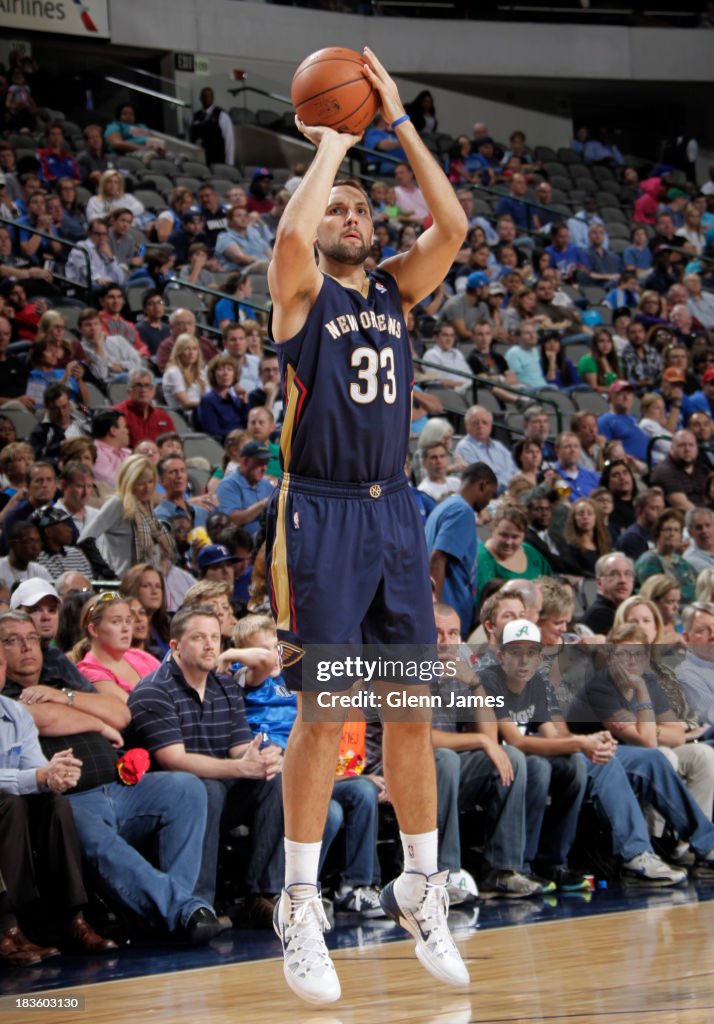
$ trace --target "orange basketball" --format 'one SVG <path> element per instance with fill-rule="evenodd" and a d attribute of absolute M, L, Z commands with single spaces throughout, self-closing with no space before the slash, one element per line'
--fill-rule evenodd
<path fill-rule="evenodd" d="M 306 125 L 330 127 L 338 131 L 357 135 L 363 132 L 373 119 L 379 106 L 379 97 L 364 72 L 364 57 L 351 49 L 339 47 L 328 47 L 311 54 L 298 67 L 293 77 L 291 88 L 291 99 L 298 116 Z"/>

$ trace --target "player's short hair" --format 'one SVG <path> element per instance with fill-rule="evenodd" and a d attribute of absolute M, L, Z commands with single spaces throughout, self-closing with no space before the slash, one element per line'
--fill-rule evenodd
<path fill-rule="evenodd" d="M 369 197 L 363 186 L 359 180 L 355 178 L 338 178 L 334 180 L 332 188 L 343 187 L 350 187 L 360 192 L 364 197 L 367 204 L 371 206 Z"/>

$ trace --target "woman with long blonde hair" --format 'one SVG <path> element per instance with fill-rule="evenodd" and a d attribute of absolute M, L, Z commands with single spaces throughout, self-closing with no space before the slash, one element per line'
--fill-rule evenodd
<path fill-rule="evenodd" d="M 130 193 L 125 193 L 125 182 L 122 173 L 115 169 L 109 169 L 102 173 L 100 178 L 96 197 L 92 196 L 87 203 L 86 212 L 87 221 L 91 224 L 93 220 L 106 216 L 115 209 L 127 209 L 136 217 L 143 215 L 145 211 L 144 205 Z"/>
<path fill-rule="evenodd" d="M 154 516 L 152 503 L 157 477 L 156 467 L 145 456 L 133 454 L 123 462 L 117 475 L 117 494 L 109 499 L 101 508 L 92 523 L 84 529 L 78 540 L 79 547 L 86 540 L 103 538 L 106 558 L 119 579 L 135 564 L 146 562 L 160 570 L 162 557 L 175 558 L 174 541 Z"/>
<path fill-rule="evenodd" d="M 190 412 L 198 406 L 204 393 L 208 391 L 208 380 L 197 338 L 190 334 L 185 333 L 179 335 L 175 342 L 162 379 L 162 388 L 167 408 L 183 412 Z"/>

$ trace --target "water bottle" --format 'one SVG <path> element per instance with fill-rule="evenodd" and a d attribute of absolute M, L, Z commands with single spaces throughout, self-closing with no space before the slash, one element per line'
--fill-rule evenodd
<path fill-rule="evenodd" d="M 265 725 L 261 725 L 259 733 L 260 739 L 259 749 L 263 750 L 272 745 L 271 737 L 268 730 Z"/>

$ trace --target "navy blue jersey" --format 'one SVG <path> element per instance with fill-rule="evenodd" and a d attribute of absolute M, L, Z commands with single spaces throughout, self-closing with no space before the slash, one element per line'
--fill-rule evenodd
<path fill-rule="evenodd" d="M 367 297 L 327 275 L 302 330 L 291 339 L 278 345 L 286 409 L 280 444 L 283 469 L 293 474 L 314 479 L 360 483 L 387 479 L 403 471 L 407 455 L 411 418 L 412 363 L 408 336 L 396 280 L 379 268 L 369 275 Z"/>

